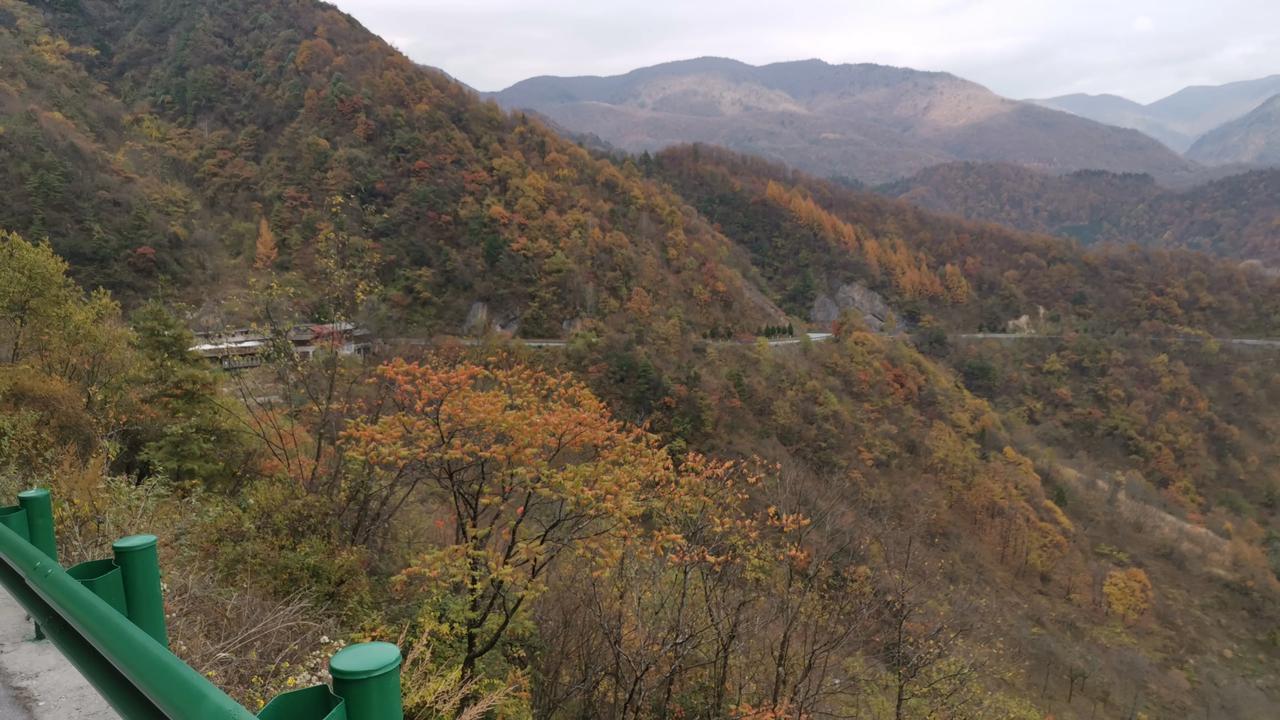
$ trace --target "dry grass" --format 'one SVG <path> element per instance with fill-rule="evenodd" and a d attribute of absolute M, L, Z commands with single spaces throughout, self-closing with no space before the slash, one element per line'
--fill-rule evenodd
<path fill-rule="evenodd" d="M 447 670 L 440 668 L 433 657 L 431 640 L 427 632 L 414 642 L 402 665 L 402 679 L 406 716 L 410 720 L 480 720 L 487 717 L 502 717 L 500 707 L 513 696 L 517 688 L 509 684 L 495 689 L 490 682 L 483 686 L 478 678 L 463 682 L 458 668 Z M 407 635 L 402 633 L 398 645 L 405 647 Z"/>
<path fill-rule="evenodd" d="M 167 619 L 172 651 L 245 706 L 255 711 L 278 693 L 328 681 L 327 660 L 343 644 L 330 639 L 339 633 L 325 608 L 316 605 L 301 591 L 279 599 L 248 586 L 230 587 L 219 583 L 213 570 L 194 564 L 190 539 L 200 537 L 207 509 L 198 494 L 180 496 L 158 481 L 136 483 L 127 479 L 106 477 L 105 461 L 97 460 L 83 468 L 69 467 L 51 479 L 57 517 L 59 557 L 66 568 L 87 560 L 112 557 L 111 544 L 121 537 L 145 531 L 159 536 Z"/>
<path fill-rule="evenodd" d="M 168 574 L 166 602 L 173 651 L 245 705 L 255 711 L 278 693 L 327 682 L 327 660 L 343 643 L 329 639 L 336 630 L 323 619 L 328 615 L 300 592 L 281 599 L 268 598 L 248 588 L 230 589 L 213 586 L 209 574 L 192 569 Z"/>

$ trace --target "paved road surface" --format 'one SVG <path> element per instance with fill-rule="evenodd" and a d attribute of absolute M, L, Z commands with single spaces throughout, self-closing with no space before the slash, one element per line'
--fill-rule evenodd
<path fill-rule="evenodd" d="M 561 339 L 533 339 L 511 338 L 515 342 L 533 348 L 562 348 L 567 346 L 569 341 Z M 417 338 L 390 338 L 387 342 L 392 345 L 429 346 L 435 344 L 434 340 Z M 771 339 L 766 342 L 770 346 L 783 346 L 796 345 L 803 342 L 803 338 L 797 337 L 788 337 L 780 339 Z M 810 342 L 825 342 L 833 339 L 833 333 L 806 332 Z M 750 345 L 755 341 L 723 340 L 708 341 L 718 345 Z M 451 341 L 470 346 L 479 345 L 483 341 L 473 338 L 452 338 Z"/>
<path fill-rule="evenodd" d="M 0 720 L 32 720 L 32 716 L 26 708 L 26 702 L 22 701 L 11 687 L 12 680 L 5 674 L 0 674 Z"/>
<path fill-rule="evenodd" d="M 999 333 L 983 332 L 950 335 L 951 340 L 995 340 L 1004 341 L 1061 339 L 1065 336 L 1059 334 Z M 1213 339 L 1223 345 L 1280 349 L 1280 339 L 1220 337 Z M 1148 340 L 1184 344 L 1197 344 L 1205 342 L 1206 338 L 1190 337 L 1114 336 L 1114 339 Z M 533 348 L 562 348 L 568 346 L 568 341 L 560 339 L 526 339 L 514 338 L 513 341 Z M 392 345 L 430 346 L 436 344 L 434 340 L 414 338 L 392 338 L 387 341 Z M 798 337 L 767 340 L 768 346 L 788 346 L 802 344 L 803 338 Z M 833 333 L 808 332 L 809 342 L 825 342 L 834 339 Z M 725 340 L 708 341 L 718 345 L 750 345 L 753 341 Z M 450 341 L 468 345 L 477 345 L 483 342 L 474 338 L 454 338 Z"/>
<path fill-rule="evenodd" d="M 56 648 L 46 640 L 37 642 L 32 640 L 33 628 L 24 611 L 4 589 L 0 587 L 0 720 L 119 720 L 118 716 Z"/>
<path fill-rule="evenodd" d="M 952 339 L 967 340 L 981 340 L 988 339 L 1004 341 L 1046 339 L 1061 339 L 1065 336 L 1057 334 L 1010 333 L 973 333 L 953 335 Z M 1280 339 L 1256 338 L 1216 337 L 1212 339 L 1220 344 L 1247 347 L 1274 348 L 1280 349 Z M 1198 337 L 1119 336 L 1112 336 L 1118 340 L 1128 339 L 1185 344 L 1201 344 L 1207 342 L 1208 338 Z"/>

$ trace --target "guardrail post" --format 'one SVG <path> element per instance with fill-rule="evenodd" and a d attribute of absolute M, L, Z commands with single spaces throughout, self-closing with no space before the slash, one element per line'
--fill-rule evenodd
<path fill-rule="evenodd" d="M 150 634 L 101 599 L 17 533 L 0 522 L 0 583 L 42 626 L 51 641 L 118 711 L 121 718 L 138 720 L 255 720 L 255 716 L 162 646 Z"/>
<path fill-rule="evenodd" d="M 56 563 L 58 559 L 50 491 L 45 488 L 34 488 L 18 494 L 19 506 L 27 512 L 28 538 L 33 545 Z"/>
<path fill-rule="evenodd" d="M 133 535 L 120 539 L 113 544 L 115 563 L 120 568 L 127 616 L 131 621 L 163 646 L 168 648 L 168 640 L 159 567 L 156 535 Z"/>
<path fill-rule="evenodd" d="M 18 493 L 19 506 L 25 511 L 28 530 L 27 536 L 31 544 L 57 564 L 58 560 L 50 491 L 45 488 L 35 488 Z M 39 623 L 35 623 L 35 640 L 45 639 Z"/>
<path fill-rule="evenodd" d="M 67 573 L 121 614 L 127 616 L 127 607 L 121 572 L 113 560 L 103 559 L 84 562 L 68 569 Z"/>
<path fill-rule="evenodd" d="M 344 700 L 348 720 L 404 720 L 400 678 L 401 655 L 397 645 L 383 642 L 374 642 L 348 646 L 337 653 L 330 659 L 330 673 L 333 679 L 333 692 Z"/>
<path fill-rule="evenodd" d="M 258 720 L 349 720 L 343 700 L 333 694 L 327 685 L 316 685 L 303 689 L 280 694 L 267 703 L 258 714 Z"/>
<path fill-rule="evenodd" d="M 0 525 L 7 527 L 29 543 L 30 534 L 27 519 L 27 511 L 19 505 L 0 507 Z M 38 622 L 33 621 L 35 639 L 43 639 L 43 633 Z"/>
<path fill-rule="evenodd" d="M 21 506 L 15 505 L 13 506 L 0 507 L 0 523 L 16 533 L 24 539 L 29 539 L 29 531 L 26 512 Z"/>

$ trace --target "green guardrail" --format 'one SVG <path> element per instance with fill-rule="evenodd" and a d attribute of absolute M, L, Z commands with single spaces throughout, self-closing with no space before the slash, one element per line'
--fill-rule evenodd
<path fill-rule="evenodd" d="M 403 720 L 399 648 L 389 643 L 362 643 L 342 649 L 329 660 L 333 686 L 319 685 L 279 695 L 254 715 L 169 651 L 155 535 L 133 535 L 113 543 L 113 558 L 85 562 L 65 570 L 58 564 L 51 497 L 47 488 L 20 492 L 17 505 L 0 508 L 0 582 L 36 622 L 36 639 L 48 638 L 125 720 Z"/>

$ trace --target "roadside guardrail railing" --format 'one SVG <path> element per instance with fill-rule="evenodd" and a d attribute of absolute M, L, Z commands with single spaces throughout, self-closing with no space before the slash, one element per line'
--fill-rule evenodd
<path fill-rule="evenodd" d="M 389 643 L 363 643 L 345 647 L 329 659 L 332 686 L 319 685 L 278 695 L 255 716 L 169 650 L 156 536 L 135 534 L 113 543 L 113 557 L 85 562 L 66 569 L 59 566 L 50 491 L 39 487 L 18 494 L 18 504 L 0 508 L 0 582 L 35 621 L 35 638 L 50 640 L 125 720 L 403 720 L 399 648 Z"/>

